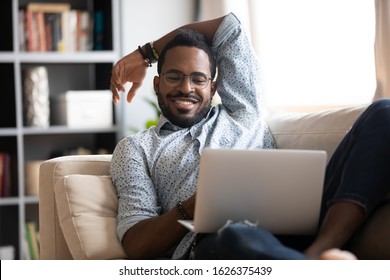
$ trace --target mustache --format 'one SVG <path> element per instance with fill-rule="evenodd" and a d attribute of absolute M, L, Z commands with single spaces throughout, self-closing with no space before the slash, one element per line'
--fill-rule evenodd
<path fill-rule="evenodd" d="M 170 94 L 166 97 L 171 98 L 189 98 L 194 99 L 198 101 L 202 101 L 202 98 L 200 96 L 193 94 L 189 93 L 191 94 L 185 94 L 181 92 L 179 92 L 175 94 Z M 160 92 L 157 92 L 157 96 L 159 93 Z"/>

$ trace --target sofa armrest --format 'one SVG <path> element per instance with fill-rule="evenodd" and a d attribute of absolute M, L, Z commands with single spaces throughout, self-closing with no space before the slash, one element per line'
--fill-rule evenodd
<path fill-rule="evenodd" d="M 70 253 L 64 238 L 59 222 L 53 187 L 59 180 L 65 176 L 74 174 L 97 175 L 109 175 L 109 168 L 111 159 L 111 155 L 83 155 L 79 156 L 68 156 L 60 157 L 48 160 L 42 163 L 40 167 L 39 184 L 39 213 L 40 235 L 40 253 L 41 259 L 73 259 Z"/>

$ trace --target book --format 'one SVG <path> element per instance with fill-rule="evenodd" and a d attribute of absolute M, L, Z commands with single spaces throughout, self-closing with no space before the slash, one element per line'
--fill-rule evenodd
<path fill-rule="evenodd" d="M 37 12 L 57 13 L 61 13 L 65 11 L 69 11 L 71 7 L 69 3 L 44 3 L 32 2 L 27 4 L 26 8 L 28 11 Z"/>
<path fill-rule="evenodd" d="M 4 186 L 3 181 L 4 165 L 4 153 L 0 152 L 0 197 L 3 197 L 4 196 L 3 193 Z"/>
<path fill-rule="evenodd" d="M 33 260 L 37 260 L 40 259 L 39 242 L 39 237 L 37 229 L 36 223 L 32 221 L 28 222 L 26 222 L 25 227 L 25 236 L 27 243 L 27 250 L 29 259 Z"/>
<path fill-rule="evenodd" d="M 103 11 L 95 11 L 94 16 L 94 35 L 93 40 L 94 46 L 94 50 L 103 50 L 104 48 L 103 44 L 104 40 L 104 16 Z"/>
<path fill-rule="evenodd" d="M 77 21 L 77 41 L 78 51 L 87 51 L 92 50 L 92 43 L 91 22 L 90 13 L 86 11 L 79 11 L 77 15 L 78 16 Z"/>
<path fill-rule="evenodd" d="M 0 152 L 0 197 L 8 197 L 12 195 L 11 190 L 11 157 L 9 153 L 5 152 Z"/>
<path fill-rule="evenodd" d="M 39 11 L 35 13 L 37 24 L 36 22 L 37 28 L 37 35 L 38 45 L 37 43 L 38 51 L 44 52 L 45 50 L 46 52 L 46 34 L 45 30 L 44 13 L 40 11 Z"/>
<path fill-rule="evenodd" d="M 38 32 L 35 30 L 34 17 L 33 12 L 31 11 L 27 11 L 25 12 L 26 28 L 26 42 L 27 46 L 26 48 L 29 52 L 33 52 L 37 50 L 36 33 Z"/>
<path fill-rule="evenodd" d="M 18 13 L 18 27 L 19 45 L 19 50 L 22 51 L 26 51 L 26 33 L 25 28 L 26 30 L 25 22 L 26 22 L 24 9 L 23 11 L 21 8 Z"/>
<path fill-rule="evenodd" d="M 10 155 L 7 153 L 3 153 L 3 161 L 2 180 L 2 187 L 3 185 L 2 195 L 3 197 L 7 197 L 11 196 L 11 192 L 10 187 L 11 189 L 10 178 L 10 171 L 11 173 L 10 166 Z"/>
<path fill-rule="evenodd" d="M 53 51 L 56 49 L 53 49 L 53 30 L 54 22 L 53 24 L 54 16 L 52 13 L 44 13 L 44 23 L 45 27 L 46 43 L 46 51 Z"/>
<path fill-rule="evenodd" d="M 53 42 L 53 50 L 56 51 L 63 49 L 62 29 L 61 26 L 62 26 L 62 22 L 61 18 L 62 18 L 61 14 L 57 13 L 53 13 L 53 26 L 52 30 Z"/>

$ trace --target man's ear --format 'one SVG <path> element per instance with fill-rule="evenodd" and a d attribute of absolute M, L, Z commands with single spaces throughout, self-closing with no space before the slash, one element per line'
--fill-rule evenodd
<path fill-rule="evenodd" d="M 155 76 L 153 82 L 154 90 L 156 94 L 159 92 L 159 86 L 160 80 L 159 76 Z"/>

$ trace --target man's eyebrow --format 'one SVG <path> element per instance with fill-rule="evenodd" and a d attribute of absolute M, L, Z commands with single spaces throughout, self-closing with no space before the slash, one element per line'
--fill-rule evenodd
<path fill-rule="evenodd" d="M 169 70 L 165 71 L 165 73 L 170 72 L 182 73 L 183 72 L 177 69 L 167 69 Z"/>
<path fill-rule="evenodd" d="M 175 69 L 170 69 L 164 72 L 165 73 L 173 73 L 171 72 L 176 73 L 184 74 L 186 75 L 199 74 L 208 76 L 208 74 L 201 71 L 195 71 L 188 74 L 185 73 L 179 70 Z"/>

